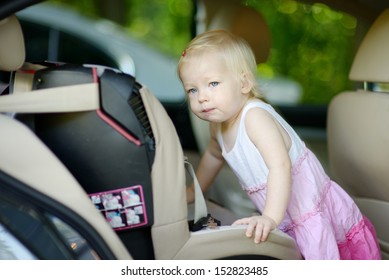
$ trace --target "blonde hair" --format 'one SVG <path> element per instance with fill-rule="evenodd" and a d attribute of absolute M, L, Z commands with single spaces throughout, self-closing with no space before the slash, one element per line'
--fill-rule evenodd
<path fill-rule="evenodd" d="M 201 51 L 216 51 L 221 53 L 225 60 L 227 66 L 229 70 L 234 71 L 239 79 L 243 73 L 250 82 L 251 82 L 252 86 L 250 93 L 252 96 L 262 99 L 263 95 L 259 89 L 256 78 L 257 72 L 257 68 L 255 56 L 249 44 L 242 38 L 235 35 L 228 31 L 220 29 L 221 30 L 213 30 L 207 31 L 195 37 L 189 44 L 182 54 L 177 67 L 179 78 L 182 65 L 194 52 Z"/>

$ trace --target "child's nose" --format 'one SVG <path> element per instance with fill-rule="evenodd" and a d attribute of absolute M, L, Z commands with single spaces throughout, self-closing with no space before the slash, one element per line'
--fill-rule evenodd
<path fill-rule="evenodd" d="M 198 99 L 200 103 L 202 103 L 206 101 L 208 101 L 208 95 L 206 91 L 204 90 L 200 90 L 202 91 L 199 91 L 198 95 Z"/>

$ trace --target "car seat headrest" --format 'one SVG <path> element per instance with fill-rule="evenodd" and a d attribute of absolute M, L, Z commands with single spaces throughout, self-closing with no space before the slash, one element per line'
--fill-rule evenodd
<path fill-rule="evenodd" d="M 371 27 L 364 38 L 356 54 L 349 76 L 350 79 L 354 81 L 384 83 L 389 83 L 389 35 L 389 9 L 386 9 L 376 20 Z"/>
<path fill-rule="evenodd" d="M 255 55 L 257 64 L 266 62 L 270 54 L 271 40 L 270 31 L 266 22 L 260 13 L 251 7 L 245 6 L 237 2 L 214 1 L 216 0 L 206 1 L 204 0 L 204 12 L 206 13 L 205 17 L 209 20 L 206 24 L 206 28 L 207 30 L 214 29 L 225 29 L 245 39 L 252 48 Z M 223 5 L 224 9 L 220 9 L 220 5 Z M 205 30 L 198 30 L 201 32 Z"/>
<path fill-rule="evenodd" d="M 14 71 L 21 67 L 25 60 L 25 49 L 23 33 L 19 21 L 15 15 L 12 15 L 4 19 L 0 20 L 0 70 L 7 71 Z"/>

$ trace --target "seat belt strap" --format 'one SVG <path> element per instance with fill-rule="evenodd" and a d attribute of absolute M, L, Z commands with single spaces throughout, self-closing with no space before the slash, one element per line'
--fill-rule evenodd
<path fill-rule="evenodd" d="M 207 212 L 207 207 L 205 201 L 202 190 L 198 181 L 192 165 L 188 160 L 189 159 L 185 158 L 185 165 L 188 172 L 191 176 L 193 180 L 194 184 L 195 202 L 194 200 L 195 205 L 194 212 L 194 223 L 198 222 L 201 218 L 207 217 L 208 211 Z"/>
<path fill-rule="evenodd" d="M 8 95 L 0 96 L 0 112 L 36 113 L 47 113 L 70 112 L 87 111 L 99 109 L 100 107 L 99 89 L 97 83 L 90 83 L 86 84 L 83 84 L 59 87 L 44 89 L 15 93 Z"/>

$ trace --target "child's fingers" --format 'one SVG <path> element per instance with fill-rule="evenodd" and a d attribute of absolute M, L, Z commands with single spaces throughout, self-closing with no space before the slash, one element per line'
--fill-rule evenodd
<path fill-rule="evenodd" d="M 249 224 L 249 218 L 242 218 L 240 219 L 239 219 L 233 222 L 232 225 L 244 225 Z"/>
<path fill-rule="evenodd" d="M 263 217 L 265 221 L 264 223 L 264 227 L 262 235 L 261 241 L 266 241 L 267 238 L 271 231 L 277 227 L 277 226 L 274 220 L 271 218 L 267 216 L 261 216 Z"/>
<path fill-rule="evenodd" d="M 258 243 L 262 242 L 266 240 L 269 234 L 272 229 L 272 225 L 262 217 L 250 217 L 248 218 L 244 218 L 236 220 L 232 225 L 248 225 L 245 233 L 248 238 L 250 238 L 254 236 L 254 243 Z"/>
<path fill-rule="evenodd" d="M 254 235 L 254 241 L 257 237 L 257 228 L 258 226 L 256 220 L 252 218 L 248 218 L 248 226 L 246 230 L 246 235 L 249 239 L 250 238 Z"/>
<path fill-rule="evenodd" d="M 263 228 L 261 239 L 261 241 L 266 241 L 271 230 L 271 226 L 267 224 L 265 224 Z"/>
<path fill-rule="evenodd" d="M 258 223 L 257 225 L 256 223 L 255 231 L 254 242 L 258 244 L 259 243 L 261 242 L 263 233 L 263 225 L 262 223 Z"/>

